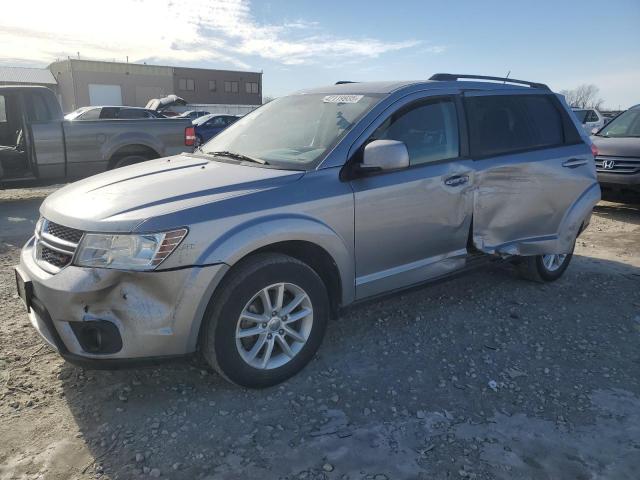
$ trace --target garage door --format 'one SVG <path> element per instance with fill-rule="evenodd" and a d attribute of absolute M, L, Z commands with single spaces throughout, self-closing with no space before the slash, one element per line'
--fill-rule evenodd
<path fill-rule="evenodd" d="M 95 106 L 106 105 L 110 105 L 114 106 L 123 105 L 122 98 L 121 85 L 91 84 L 89 84 L 89 93 L 90 105 Z"/>

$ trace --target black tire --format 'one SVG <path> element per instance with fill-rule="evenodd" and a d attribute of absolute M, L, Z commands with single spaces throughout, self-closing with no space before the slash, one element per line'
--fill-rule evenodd
<path fill-rule="evenodd" d="M 149 160 L 150 159 L 142 155 L 129 155 L 116 160 L 113 164 L 112 169 L 120 168 L 122 167 L 131 165 Z"/>
<path fill-rule="evenodd" d="M 213 295 L 205 314 L 201 342 L 202 353 L 207 362 L 226 379 L 241 386 L 252 388 L 264 388 L 283 382 L 297 373 L 312 359 L 323 339 L 329 315 L 329 300 L 326 287 L 316 272 L 306 264 L 286 255 L 265 253 L 251 256 L 239 263 L 228 275 L 223 284 Z M 236 330 L 241 313 L 250 300 L 265 287 L 281 282 L 294 284 L 304 290 L 310 300 L 313 312 L 313 319 L 308 337 L 300 351 L 283 365 L 275 368 L 267 369 L 256 368 L 245 361 L 240 354 L 236 345 Z"/>
<path fill-rule="evenodd" d="M 558 279 L 563 275 L 569 264 L 572 258 L 572 253 L 568 253 L 564 258 L 561 264 L 556 269 L 550 269 L 545 266 L 543 255 L 523 257 L 519 258 L 517 265 L 520 276 L 525 279 L 541 283 L 545 283 L 554 281 Z"/>

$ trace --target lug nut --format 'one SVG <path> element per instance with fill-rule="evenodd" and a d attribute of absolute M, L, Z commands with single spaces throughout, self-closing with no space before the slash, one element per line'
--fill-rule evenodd
<path fill-rule="evenodd" d="M 283 321 L 287 321 L 288 319 L 288 315 L 284 315 L 282 318 Z"/>
<path fill-rule="evenodd" d="M 266 328 L 267 327 L 267 323 L 262 323 L 261 326 L 262 328 Z"/>
<path fill-rule="evenodd" d="M 275 317 L 277 314 L 276 310 L 275 312 L 274 310 L 271 314 L 272 317 Z"/>
<path fill-rule="evenodd" d="M 280 329 L 279 332 L 280 335 L 283 335 L 284 334 L 284 330 L 282 329 Z"/>
<path fill-rule="evenodd" d="M 270 332 L 267 336 L 268 339 L 272 339 L 272 335 Z"/>

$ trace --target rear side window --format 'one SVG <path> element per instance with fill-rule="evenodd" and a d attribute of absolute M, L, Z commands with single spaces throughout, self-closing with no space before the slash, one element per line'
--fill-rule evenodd
<path fill-rule="evenodd" d="M 371 138 L 401 141 L 406 145 L 409 155 L 410 165 L 416 165 L 459 157 L 459 141 L 456 108 L 452 100 L 446 99 L 421 104 L 400 110 L 387 119 L 374 133 Z"/>
<path fill-rule="evenodd" d="M 595 111 L 591 110 L 589 110 L 586 116 L 585 122 L 595 122 L 599 121 L 598 115 L 597 115 Z"/>
<path fill-rule="evenodd" d="M 119 108 L 106 107 L 102 107 L 100 115 L 100 119 L 114 119 L 118 118 Z"/>
<path fill-rule="evenodd" d="M 27 115 L 29 120 L 34 122 L 47 121 L 52 120 L 47 106 L 46 101 L 43 96 L 38 93 L 34 93 L 31 95 L 26 95 Z"/>
<path fill-rule="evenodd" d="M 5 97 L 2 95 L 0 95 L 0 123 L 4 123 L 7 122 L 6 108 Z"/>
<path fill-rule="evenodd" d="M 133 109 L 121 109 L 118 115 L 118 118 L 123 119 L 133 119 L 148 118 L 148 114 L 145 110 Z"/>
<path fill-rule="evenodd" d="M 549 95 L 500 95 L 492 96 L 469 97 L 465 100 L 469 129 L 470 148 L 472 156 L 483 157 L 561 145 L 565 143 L 575 143 L 575 137 L 565 140 L 565 130 L 572 126 L 563 118 L 561 107 L 556 103 L 556 99 Z"/>
<path fill-rule="evenodd" d="M 80 115 L 77 119 L 82 120 L 96 120 L 100 118 L 100 114 L 101 110 L 100 108 L 94 108 L 86 111 Z"/>

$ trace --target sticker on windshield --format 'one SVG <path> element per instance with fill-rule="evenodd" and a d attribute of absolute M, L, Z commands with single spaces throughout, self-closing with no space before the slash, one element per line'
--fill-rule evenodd
<path fill-rule="evenodd" d="M 356 103 L 363 98 L 363 95 L 328 95 L 323 98 L 323 103 Z"/>

